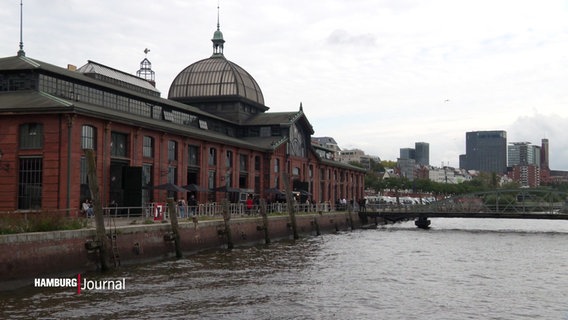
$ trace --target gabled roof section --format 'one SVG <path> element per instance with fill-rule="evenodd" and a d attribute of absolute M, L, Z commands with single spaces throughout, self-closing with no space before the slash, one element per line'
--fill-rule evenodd
<path fill-rule="evenodd" d="M 250 144 L 265 149 L 269 150 L 273 150 L 277 148 L 283 144 L 288 141 L 288 137 L 284 136 L 273 136 L 269 137 L 252 137 L 240 138 L 244 141 L 245 141 Z"/>
<path fill-rule="evenodd" d="M 30 58 L 23 56 L 17 57 L 19 56 L 13 56 L 11 57 L 0 58 L 0 70 L 12 70 L 31 69 L 40 67 L 40 63 Z"/>
<path fill-rule="evenodd" d="M 297 112 L 271 112 L 269 113 L 260 113 L 250 118 L 245 124 L 250 126 L 273 125 L 289 125 L 293 122 L 292 120 Z"/>
<path fill-rule="evenodd" d="M 58 112 L 64 110 L 69 110 L 68 107 L 72 106 L 72 102 L 37 91 L 13 91 L 11 92 L 0 92 L 0 97 L 2 100 L 2 104 L 0 104 L 0 112 L 22 112 L 31 111 L 35 112 L 39 111 L 46 112 Z"/>
<path fill-rule="evenodd" d="M 300 122 L 309 130 L 309 134 L 313 134 L 314 132 L 312 125 L 310 124 L 302 110 L 296 112 L 279 112 L 261 113 L 254 116 L 249 119 L 244 125 L 251 126 L 279 125 L 284 126 L 289 126 L 296 122 Z"/>
<path fill-rule="evenodd" d="M 131 85 L 142 88 L 159 95 L 160 91 L 155 88 L 150 82 L 144 79 L 124 72 L 101 64 L 90 60 L 88 60 L 88 63 L 77 70 L 77 72 L 83 73 L 103 81 L 111 81 L 111 82 L 119 85 L 128 87 L 128 85 Z"/>

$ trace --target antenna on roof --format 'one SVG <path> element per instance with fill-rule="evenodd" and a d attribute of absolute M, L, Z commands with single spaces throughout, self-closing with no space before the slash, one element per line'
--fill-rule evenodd
<path fill-rule="evenodd" d="M 19 51 L 17 52 L 17 56 L 21 57 L 25 56 L 25 53 L 23 49 L 23 0 L 20 0 L 20 36 Z"/>

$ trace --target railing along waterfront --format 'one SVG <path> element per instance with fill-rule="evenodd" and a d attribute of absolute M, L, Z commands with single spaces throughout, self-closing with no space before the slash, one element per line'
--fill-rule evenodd
<path fill-rule="evenodd" d="M 168 219 L 168 209 L 166 203 L 150 203 L 142 207 L 104 207 L 103 210 L 106 216 L 120 218 Z M 180 218 L 195 217 L 221 217 L 224 209 L 225 209 L 221 203 L 214 202 L 212 203 L 206 203 L 195 206 L 191 206 L 187 205 L 182 207 L 176 204 L 175 211 Z M 257 203 L 250 208 L 244 203 L 229 203 L 228 210 L 231 216 L 239 217 L 260 215 L 260 207 Z M 312 213 L 336 211 L 329 201 L 315 204 L 294 204 L 295 211 L 299 213 Z M 267 214 L 282 214 L 288 212 L 287 203 L 271 203 L 266 205 Z"/>

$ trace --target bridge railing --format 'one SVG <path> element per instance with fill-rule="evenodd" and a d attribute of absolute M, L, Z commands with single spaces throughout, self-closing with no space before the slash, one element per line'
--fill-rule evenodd
<path fill-rule="evenodd" d="M 568 207 L 567 194 L 559 192 L 544 190 L 511 189 L 476 193 L 451 197 L 425 204 L 405 204 L 377 203 L 367 204 L 365 209 L 369 212 L 442 212 L 473 213 L 544 213 L 548 214 L 559 213 L 568 213 Z"/>

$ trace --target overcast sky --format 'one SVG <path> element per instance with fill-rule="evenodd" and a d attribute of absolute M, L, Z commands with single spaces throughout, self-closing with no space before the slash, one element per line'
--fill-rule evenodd
<path fill-rule="evenodd" d="M 465 153 L 465 131 L 507 130 L 509 142 L 527 141 L 540 145 L 542 137 L 550 140 L 551 169 L 568 170 L 568 1 L 494 1 L 350 0 L 303 1 L 295 0 L 241 0 L 220 2 L 220 22 L 225 41 L 225 57 L 247 70 L 259 83 L 270 111 L 295 111 L 301 102 L 317 136 L 333 136 L 342 149 L 358 148 L 387 160 L 397 160 L 400 148 L 413 147 L 415 142 L 429 142 L 431 164 L 459 166 L 459 154 Z M 157 86 L 165 99 L 174 77 L 187 66 L 212 54 L 211 39 L 217 23 L 217 0 L 24 0 L 24 49 L 28 57 L 65 67 L 69 64 L 80 66 L 91 60 L 134 74 L 138 69 L 146 48 L 150 49 L 148 57 L 156 74 Z M 19 41 L 19 0 L 1 0 L 0 5 L 0 57 L 17 55 Z"/>

